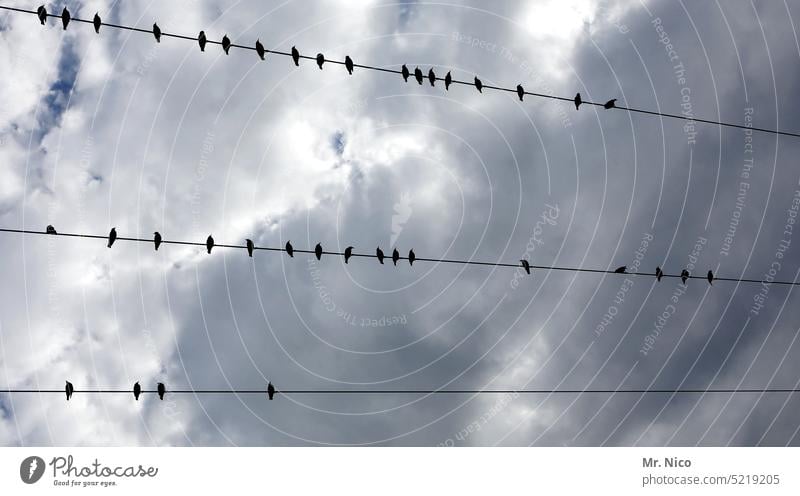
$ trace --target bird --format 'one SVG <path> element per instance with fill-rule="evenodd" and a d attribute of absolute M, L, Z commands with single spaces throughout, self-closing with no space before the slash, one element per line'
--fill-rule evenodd
<path fill-rule="evenodd" d="M 299 67 L 299 62 L 300 56 L 299 52 L 294 45 L 293 47 L 292 45 L 291 54 L 292 58 L 295 65 Z"/>
<path fill-rule="evenodd" d="M 405 82 L 407 82 L 410 74 L 409 71 L 409 70 L 405 64 L 403 64 L 402 67 L 401 71 L 402 77 L 403 77 Z"/>
<path fill-rule="evenodd" d="M 323 251 L 322 247 L 320 243 L 317 243 L 316 247 L 315 245 L 315 255 L 318 261 L 319 260 L 320 260 L 323 253 Z"/>
<path fill-rule="evenodd" d="M 412 248 L 409 252 L 408 257 L 409 264 L 413 266 L 413 264 L 416 259 L 415 253 L 414 252 Z"/>
<path fill-rule="evenodd" d="M 161 31 L 159 27 L 155 22 L 153 25 L 153 34 L 156 40 L 156 41 L 160 43 Z"/>
<path fill-rule="evenodd" d="M 72 383 L 70 381 L 66 381 L 65 388 L 66 397 L 67 401 L 69 401 L 74 392 L 74 388 Z"/>
<path fill-rule="evenodd" d="M 163 400 L 166 390 L 164 383 L 158 381 L 157 386 L 157 393 L 159 397 L 159 399 L 163 401 Z"/>
<path fill-rule="evenodd" d="M 275 389 L 271 382 L 268 382 L 267 390 L 268 398 L 269 400 L 273 400 L 274 395 L 275 393 Z"/>
<path fill-rule="evenodd" d="M 138 401 L 139 397 L 141 393 L 141 387 L 138 381 L 134 384 L 133 389 L 133 393 L 136 401 Z"/>
<path fill-rule="evenodd" d="M 611 99 L 604 104 L 604 109 L 610 109 L 615 107 L 615 105 L 616 99 Z"/>
<path fill-rule="evenodd" d="M 449 90 L 449 87 L 452 83 L 452 77 L 450 72 L 448 70 L 448 72 L 445 77 L 444 82 L 445 80 L 445 86 L 446 90 Z"/>
<path fill-rule="evenodd" d="M 474 79 L 474 82 L 475 86 L 480 93 L 482 93 L 482 89 L 483 85 L 480 79 L 476 76 Z"/>
<path fill-rule="evenodd" d="M 48 14 L 44 5 L 42 5 L 37 8 L 37 16 L 40 21 L 41 25 L 45 25 Z"/>
<path fill-rule="evenodd" d="M 520 261 L 523 267 L 527 274 L 530 274 L 530 265 L 527 259 L 521 259 Z"/>
<path fill-rule="evenodd" d="M 261 43 L 259 39 L 257 39 L 255 46 L 257 54 L 260 58 L 262 60 L 266 59 L 265 58 L 265 49 L 262 43 Z"/>
<path fill-rule="evenodd" d="M 622 274 L 626 273 L 626 266 L 622 266 L 617 268 L 614 270 L 614 273 Z"/>
<path fill-rule="evenodd" d="M 159 232 L 154 232 L 154 240 L 155 252 L 156 250 L 157 252 L 159 247 L 162 242 L 162 238 Z"/>
<path fill-rule="evenodd" d="M 523 86 L 521 85 L 517 85 L 517 89 L 516 87 L 518 97 L 520 101 L 523 101 L 524 96 L 525 92 Z"/>
<path fill-rule="evenodd" d="M 108 238 L 108 243 L 106 247 L 111 248 L 115 241 L 117 237 L 117 234 L 114 226 L 112 228 L 109 233 Z"/>
<path fill-rule="evenodd" d="M 707 279 L 710 285 L 713 285 L 714 276 L 712 271 L 710 269 L 707 274 Z"/>
<path fill-rule="evenodd" d="M 397 249 L 396 248 L 393 250 L 392 259 L 394 266 L 396 266 L 398 261 L 400 257 L 400 255 Z"/>
<path fill-rule="evenodd" d="M 574 98 L 574 102 L 576 109 L 577 111 L 582 103 L 582 99 L 580 93 L 577 93 L 575 97 Z"/>
<path fill-rule="evenodd" d="M 293 247 L 290 242 L 288 240 L 285 246 L 285 250 L 290 257 L 293 257 Z"/>
<path fill-rule="evenodd" d="M 683 284 L 685 285 L 687 280 L 690 276 L 689 270 L 683 269 L 680 276 Z"/>
<path fill-rule="evenodd" d="M 210 254 L 212 249 L 214 246 L 214 240 L 212 236 L 213 235 L 209 235 L 206 241 L 207 253 Z"/>
<path fill-rule="evenodd" d="M 57 233 L 55 229 L 52 225 L 48 225 L 46 228 L 46 232 L 47 234 L 56 235 Z"/>
<path fill-rule="evenodd" d="M 254 244 L 252 240 L 250 239 L 246 239 L 246 246 L 249 258 L 253 256 Z"/>
<path fill-rule="evenodd" d="M 198 37 L 198 42 L 202 53 L 203 51 L 204 53 L 205 46 L 207 42 L 207 39 L 205 34 L 204 31 L 200 31 Z"/>
<path fill-rule="evenodd" d="M 345 263 L 348 263 L 349 259 L 352 255 L 353 246 L 349 246 L 345 249 L 344 253 L 344 257 Z"/>
<path fill-rule="evenodd" d="M 68 11 L 66 7 L 64 7 L 64 8 L 61 15 L 63 30 L 66 30 L 71 18 L 70 12 Z"/>
<path fill-rule="evenodd" d="M 231 42 L 227 35 L 224 35 L 221 42 L 222 46 L 223 49 L 226 55 L 229 54 L 229 50 L 231 45 Z"/>
<path fill-rule="evenodd" d="M 434 87 L 435 85 L 436 77 L 434 72 L 433 69 L 430 69 L 428 75 L 428 79 L 431 86 Z"/>
<path fill-rule="evenodd" d="M 353 61 L 349 55 L 348 54 L 345 58 L 345 65 L 346 69 L 350 75 L 352 75 L 354 67 Z"/>
<path fill-rule="evenodd" d="M 93 19 L 93 23 L 95 31 L 99 34 L 100 26 L 101 28 L 102 23 L 101 19 L 98 13 L 96 13 Z"/>
<path fill-rule="evenodd" d="M 663 276 L 664 275 L 662 270 L 659 265 L 656 267 L 655 276 L 659 282 Z"/>
<path fill-rule="evenodd" d="M 423 84 L 423 74 L 419 67 L 416 67 L 414 73 L 415 78 L 420 86 Z"/>
<path fill-rule="evenodd" d="M 318 53 L 316 57 L 316 61 L 318 66 L 321 71 L 322 69 L 322 67 L 325 61 L 324 55 L 322 53 Z"/>
<path fill-rule="evenodd" d="M 385 258 L 383 251 L 378 247 L 376 250 L 376 255 L 378 259 L 380 264 L 383 264 L 384 262 L 384 256 Z"/>

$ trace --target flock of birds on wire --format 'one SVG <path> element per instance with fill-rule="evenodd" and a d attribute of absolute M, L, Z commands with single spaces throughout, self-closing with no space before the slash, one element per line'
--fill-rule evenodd
<path fill-rule="evenodd" d="M 69 401 L 75 392 L 74 386 L 70 381 L 66 381 L 65 387 L 64 391 L 66 395 L 66 400 Z M 138 381 L 133 384 L 132 392 L 136 401 L 138 401 L 141 394 L 145 392 Z M 163 400 L 166 393 L 166 387 L 164 383 L 158 381 L 156 392 L 160 400 Z M 269 400 L 273 400 L 276 390 L 272 383 L 268 382 L 266 393 Z"/>
<path fill-rule="evenodd" d="M 422 86 L 426 78 L 432 87 L 435 86 L 435 81 L 442 79 L 437 77 L 433 69 L 429 70 L 426 77 L 420 68 L 416 67 L 413 73 L 415 80 Z M 49 15 L 44 5 L 37 8 L 37 15 L 42 25 L 45 25 Z M 255 43 L 255 50 L 260 59 L 264 61 L 267 51 L 258 38 Z M 68 9 L 64 7 L 61 16 L 62 26 L 65 31 L 72 18 Z M 205 51 L 207 40 L 205 32 L 201 30 L 198 35 L 197 40 L 201 51 Z M 228 36 L 224 35 L 221 41 L 221 45 L 226 55 L 229 54 L 232 43 Z M 347 54 L 344 64 L 348 72 L 351 76 L 355 66 L 351 57 Z M 296 47 L 292 45 L 291 54 L 294 64 L 298 67 L 301 56 Z M 97 12 L 92 20 L 95 31 L 99 34 L 102 23 L 101 18 Z M 161 41 L 161 30 L 157 23 L 153 23 L 152 32 L 157 42 Z M 401 69 L 401 75 L 406 83 L 412 73 L 404 63 Z M 454 80 L 449 70 L 443 80 L 447 91 Z M 321 71 L 326 60 L 322 53 L 317 53 L 316 62 Z M 525 93 L 524 87 L 518 83 L 516 90 L 519 100 L 523 101 Z M 583 101 L 581 96 L 578 92 L 573 99 L 576 110 L 578 110 Z M 610 99 L 602 105 L 606 109 L 615 108 L 617 99 Z M 474 86 L 482 94 L 483 82 L 475 75 Z"/>

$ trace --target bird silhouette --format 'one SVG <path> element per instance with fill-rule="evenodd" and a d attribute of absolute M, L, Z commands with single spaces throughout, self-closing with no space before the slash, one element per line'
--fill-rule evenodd
<path fill-rule="evenodd" d="M 352 75 L 354 67 L 353 61 L 349 55 L 348 54 L 345 58 L 345 65 L 346 69 L 350 75 Z"/>
<path fill-rule="evenodd" d="M 231 46 L 231 42 L 227 35 L 224 35 L 221 42 L 223 50 L 227 56 L 229 54 L 229 50 Z"/>
<path fill-rule="evenodd" d="M 604 104 L 604 109 L 608 109 L 615 108 L 615 105 L 616 99 L 611 99 Z"/>
<path fill-rule="evenodd" d="M 680 276 L 683 284 L 685 285 L 687 280 L 690 276 L 689 270 L 683 269 Z"/>
<path fill-rule="evenodd" d="M 288 240 L 285 246 L 285 250 L 290 257 L 293 257 L 293 247 L 290 242 Z"/>
<path fill-rule="evenodd" d="M 315 255 L 318 261 L 319 260 L 320 260 L 323 253 L 323 251 L 322 247 L 320 243 L 317 243 L 316 247 L 315 245 Z"/>
<path fill-rule="evenodd" d="M 392 259 L 394 266 L 396 266 L 398 261 L 400 257 L 400 255 L 397 249 L 396 248 L 393 250 Z"/>
<path fill-rule="evenodd" d="M 378 247 L 376 250 L 376 255 L 378 259 L 380 264 L 382 264 L 384 263 L 384 259 L 385 257 L 383 251 Z"/>
<path fill-rule="evenodd" d="M 318 53 L 316 57 L 316 62 L 320 70 L 322 70 L 323 67 L 322 67 L 325 61 L 324 55 L 322 53 Z"/>
<path fill-rule="evenodd" d="M 271 382 L 268 382 L 267 390 L 268 398 L 269 400 L 273 400 L 274 395 L 275 393 L 275 389 Z"/>
<path fill-rule="evenodd" d="M 138 401 L 139 397 L 141 393 L 141 387 L 138 381 L 134 384 L 133 389 L 133 393 L 136 401 Z"/>
<path fill-rule="evenodd" d="M 101 28 L 102 23 L 101 19 L 98 13 L 96 13 L 93 19 L 93 25 L 95 30 L 99 35 L 100 26 Z"/>
<path fill-rule="evenodd" d="M 70 13 L 66 7 L 64 7 L 64 8 L 61 15 L 63 30 L 66 30 L 69 23 L 71 19 L 71 17 Z"/>
<path fill-rule="evenodd" d="M 266 53 L 265 49 L 263 45 L 260 41 L 258 38 L 255 45 L 257 54 L 260 58 L 261 60 L 265 60 L 265 53 Z"/>
<path fill-rule="evenodd" d="M 579 110 L 580 105 L 583 103 L 582 100 L 580 93 L 577 93 L 575 97 L 574 98 L 574 102 L 576 110 Z"/>
<path fill-rule="evenodd" d="M 428 75 L 428 79 L 431 86 L 434 87 L 435 85 L 436 77 L 434 72 L 433 69 L 430 69 Z"/>
<path fill-rule="evenodd" d="M 56 235 L 57 233 L 55 229 L 52 225 L 48 225 L 46 228 L 46 232 L 47 234 Z"/>
<path fill-rule="evenodd" d="M 420 68 L 416 66 L 414 73 L 415 78 L 419 85 L 423 85 L 423 74 Z"/>
<path fill-rule="evenodd" d="M 529 261 L 525 259 L 521 259 L 520 261 L 522 265 L 527 274 L 530 274 L 530 266 Z"/>
<path fill-rule="evenodd" d="M 520 101 L 523 101 L 524 96 L 525 92 L 523 86 L 521 85 L 517 85 L 517 89 L 516 87 L 518 97 Z"/>
<path fill-rule="evenodd" d="M 707 279 L 710 285 L 713 285 L 714 276 L 712 271 L 710 269 L 707 274 Z"/>
<path fill-rule="evenodd" d="M 204 52 L 205 46 L 207 42 L 207 39 L 205 34 L 204 31 L 200 31 L 198 37 L 198 41 L 201 52 Z"/>
<path fill-rule="evenodd" d="M 480 79 L 476 76 L 474 79 L 474 82 L 475 86 L 480 93 L 482 93 L 482 89 L 483 85 Z"/>
<path fill-rule="evenodd" d="M 66 398 L 68 402 L 72 396 L 74 392 L 74 388 L 73 384 L 69 381 L 66 381 L 65 388 Z"/>
<path fill-rule="evenodd" d="M 157 386 L 157 393 L 159 397 L 159 399 L 163 401 L 166 390 L 164 383 L 158 381 Z"/>
<path fill-rule="evenodd" d="M 412 248 L 409 252 L 408 256 L 408 260 L 410 265 L 413 266 L 413 264 L 416 259 L 415 253 L 414 252 Z"/>
<path fill-rule="evenodd" d="M 117 233 L 114 227 L 113 226 L 109 233 L 107 247 L 111 248 L 115 241 L 117 237 Z"/>
<path fill-rule="evenodd" d="M 252 240 L 250 239 L 246 239 L 246 246 L 249 258 L 253 256 L 254 244 Z"/>
<path fill-rule="evenodd" d="M 449 87 L 452 83 L 452 77 L 450 72 L 448 70 L 448 73 L 446 74 L 444 82 L 445 82 L 445 89 L 449 91 Z"/>
<path fill-rule="evenodd" d="M 160 43 L 161 31 L 159 27 L 155 22 L 153 25 L 153 34 L 157 42 Z"/>
<path fill-rule="evenodd" d="M 615 269 L 614 272 L 615 273 L 623 274 L 626 273 L 626 266 L 622 266 Z"/>
<path fill-rule="evenodd" d="M 209 235 L 206 241 L 207 253 L 210 254 L 212 249 L 214 246 L 214 240 L 212 236 L 213 235 Z"/>
<path fill-rule="evenodd" d="M 402 67 L 401 71 L 402 77 L 403 77 L 405 82 L 407 82 L 410 74 L 409 71 L 409 70 L 405 64 L 403 64 Z"/>
<path fill-rule="evenodd" d="M 659 283 L 664 274 L 660 266 L 657 266 L 656 268 L 655 275 Z"/>
<path fill-rule="evenodd" d="M 345 263 L 348 263 L 349 260 L 352 255 L 353 246 L 349 246 L 345 249 L 344 253 L 344 257 Z"/>
<path fill-rule="evenodd" d="M 293 47 L 292 45 L 291 54 L 292 58 L 295 65 L 299 67 L 299 62 L 300 56 L 299 52 L 294 45 Z"/>
<path fill-rule="evenodd" d="M 37 16 L 40 21 L 41 25 L 45 25 L 48 14 L 44 5 L 42 5 L 37 8 Z"/>
<path fill-rule="evenodd" d="M 158 251 L 158 249 L 162 242 L 162 238 L 159 232 L 154 232 L 154 243 L 155 251 Z"/>

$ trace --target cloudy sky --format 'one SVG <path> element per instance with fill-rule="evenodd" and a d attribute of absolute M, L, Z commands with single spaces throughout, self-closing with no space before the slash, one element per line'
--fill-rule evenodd
<path fill-rule="evenodd" d="M 41 26 L 32 14 L 0 13 L 0 227 L 105 234 L 114 226 L 120 235 L 198 241 L 212 234 L 218 243 L 312 247 L 318 242 L 333 252 L 352 244 L 361 253 L 414 249 L 416 256 L 593 268 L 713 272 L 722 277 L 793 281 L 800 276 L 800 235 L 792 232 L 800 196 L 799 139 L 591 107 L 491 91 L 404 83 L 398 75 L 316 64 L 273 55 L 260 62 L 254 52 L 209 45 L 202 54 L 194 42 L 102 27 L 99 35 L 87 24 Z M 218 249 L 209 256 L 202 247 L 128 243 L 4 233 L 0 235 L 0 386 L 29 389 L 61 389 L 66 379 L 81 388 L 129 388 L 137 379 L 148 389 L 161 380 L 171 389 L 264 389 L 268 380 L 283 389 L 513 389 L 800 388 L 800 296 L 789 286 L 662 279 L 540 270 L 527 277 L 514 269 L 428 263 L 380 265 L 374 260 L 298 255 Z M 288 50 L 397 69 L 403 64 L 484 83 L 597 101 L 617 98 L 620 105 L 789 131 L 800 131 L 797 115 L 800 7 L 785 2 L 565 1 L 466 3 L 316 1 L 141 1 L 66 1 L 74 16 L 89 19 L 98 11 L 104 21 L 193 36 L 202 28 L 213 41 L 226 34 L 236 43 Z M 799 445 L 800 395 L 716 394 L 452 395 L 286 395 L 269 402 L 264 395 L 167 395 L 167 399 L 110 395 L 0 394 L 1 445 Z M 38 3 L 7 0 L 1 4 L 34 10 Z"/>

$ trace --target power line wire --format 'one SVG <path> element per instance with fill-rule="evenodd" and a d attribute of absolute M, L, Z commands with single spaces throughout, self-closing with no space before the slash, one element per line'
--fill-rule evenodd
<path fill-rule="evenodd" d="M 561 271 L 586 273 L 673 278 L 700 279 L 707 280 L 709 276 L 693 275 L 671 274 L 662 273 L 659 277 L 656 273 L 638 272 L 619 272 L 619 269 L 612 270 L 557 266 L 549 266 L 529 264 L 531 270 Z M 455 264 L 526 269 L 522 263 L 513 264 L 509 263 L 454 259 L 418 257 L 414 256 L 414 263 L 421 262 Z M 79 233 L 49 233 L 45 231 L 5 228 L 0 228 L 0 233 L 10 233 L 96 239 L 107 240 L 108 236 Z M 790 286 L 799 286 L 800 282 L 786 281 L 774 281 L 770 282 L 756 279 L 724 277 L 713 276 L 713 282 L 719 281 L 745 283 L 772 284 Z M 206 243 L 189 241 L 160 239 L 160 244 L 166 244 L 207 247 Z M 153 244 L 155 240 L 140 238 L 118 236 L 115 241 L 135 242 Z M 274 247 L 252 246 L 253 251 L 287 252 L 286 248 Z M 219 244 L 215 242 L 212 248 L 248 249 L 247 245 Z M 351 253 L 348 257 L 357 258 L 369 258 L 378 259 L 377 254 Z M 292 252 L 296 253 L 316 255 L 315 250 L 292 248 Z M 345 252 L 329 251 L 322 250 L 320 255 L 345 256 Z M 408 256 L 399 256 L 398 261 L 410 261 Z M 385 260 L 391 260 L 391 256 L 386 255 Z"/>
<path fill-rule="evenodd" d="M 413 395 L 454 394 L 527 394 L 535 395 L 546 394 L 571 394 L 575 395 L 590 394 L 746 394 L 777 393 L 791 394 L 800 393 L 800 389 L 796 388 L 694 388 L 628 389 L 460 389 L 456 390 L 438 389 L 381 389 L 377 390 L 341 389 L 289 389 L 283 390 L 275 388 L 275 394 L 292 395 L 310 394 L 317 395 L 358 394 L 371 395 L 390 395 L 394 394 Z M 263 395 L 267 394 L 266 388 L 262 389 L 193 389 L 165 390 L 169 394 L 256 394 Z M 5 393 L 13 394 L 22 393 L 63 394 L 65 389 L 28 389 L 0 388 L 0 394 Z M 73 389 L 72 394 L 131 394 L 133 389 Z M 142 394 L 148 393 L 157 394 L 158 390 L 147 390 L 141 389 Z"/>
<path fill-rule="evenodd" d="M 700 118 L 624 106 L 613 106 L 608 108 L 605 103 L 582 101 L 581 104 L 603 107 L 610 110 L 619 110 L 692 122 L 706 123 L 724 127 L 743 129 L 752 131 L 800 138 L 800 133 L 770 129 Z M 153 35 L 153 31 L 137 27 L 101 22 L 100 26 L 148 34 Z M 522 90 L 522 94 L 535 97 L 568 102 L 573 102 L 574 98 L 565 97 Z M 363 69 L 401 75 L 403 71 L 382 67 L 353 63 L 352 67 Z M 160 31 L 160 37 L 173 38 L 197 42 L 198 38 L 190 36 Z M 505 92 L 518 93 L 518 89 L 483 84 L 481 89 L 488 89 Z M 37 14 L 37 11 L 0 5 L 0 9 L 21 13 Z M 278 50 L 264 49 L 264 53 L 292 57 L 291 53 Z M 474 82 L 451 79 L 448 84 L 475 86 Z M 236 48 L 257 51 L 256 47 L 231 43 L 229 48 Z M 93 20 L 71 17 L 70 22 L 93 24 Z M 325 58 L 324 63 L 346 65 L 345 61 L 334 60 Z M 299 55 L 300 59 L 316 61 L 316 56 Z M 222 41 L 206 39 L 207 44 L 223 45 Z M 438 76 L 432 78 L 425 76 L 426 80 L 445 81 L 445 78 Z M 61 18 L 60 15 L 47 13 L 46 17 Z"/>

